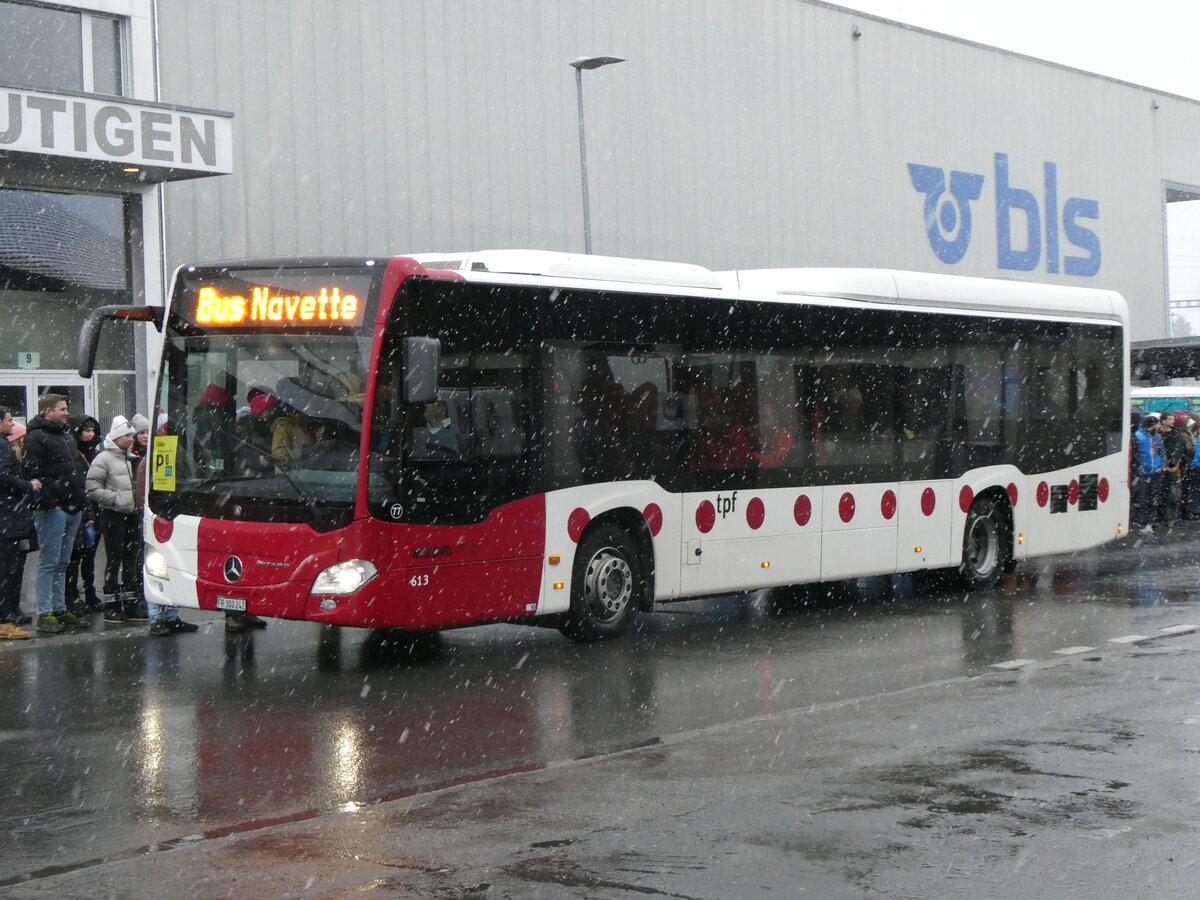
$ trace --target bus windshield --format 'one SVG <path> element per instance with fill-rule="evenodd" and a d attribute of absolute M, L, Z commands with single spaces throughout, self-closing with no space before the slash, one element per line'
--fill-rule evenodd
<path fill-rule="evenodd" d="M 306 522 L 321 529 L 344 525 L 352 515 L 358 480 L 364 397 L 370 338 L 342 326 L 315 333 L 290 327 L 263 329 L 208 327 L 197 315 L 175 321 L 166 335 L 154 450 L 165 448 L 173 463 L 168 470 L 156 463 L 150 487 L 151 508 L 158 512 L 261 521 Z M 231 288 L 192 287 L 175 306 L 201 313 L 190 298 L 235 296 Z M 217 307 L 210 303 L 202 312 L 213 313 Z M 237 308 L 226 303 L 222 315 Z"/>

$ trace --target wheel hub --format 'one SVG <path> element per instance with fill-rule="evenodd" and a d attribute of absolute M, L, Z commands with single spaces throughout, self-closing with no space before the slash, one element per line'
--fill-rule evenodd
<path fill-rule="evenodd" d="M 631 599 L 633 579 L 632 570 L 625 559 L 607 548 L 597 553 L 590 562 L 587 570 L 584 587 L 585 600 L 598 618 L 603 621 L 611 620 L 621 614 Z"/>
<path fill-rule="evenodd" d="M 969 540 L 969 563 L 974 571 L 982 575 L 987 575 L 998 564 L 999 552 L 997 536 L 995 525 L 989 518 L 981 517 L 972 524 Z"/>

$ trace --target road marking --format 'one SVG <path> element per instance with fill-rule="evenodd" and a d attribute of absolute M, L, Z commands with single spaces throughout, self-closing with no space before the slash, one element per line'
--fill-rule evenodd
<path fill-rule="evenodd" d="M 993 664 L 990 667 L 1002 670 L 1011 670 L 1020 668 L 1035 663 L 1035 660 L 1027 659 L 1013 659 L 999 663 Z"/>
<path fill-rule="evenodd" d="M 1187 624 L 1182 624 L 1159 629 L 1159 632 L 1164 635 L 1171 635 L 1184 634 L 1196 631 L 1198 626 Z"/>
<path fill-rule="evenodd" d="M 1121 644 L 1130 644 L 1149 639 L 1149 636 L 1132 634 L 1134 635 L 1127 635 L 1115 638 L 1108 639 L 1108 643 Z"/>
<path fill-rule="evenodd" d="M 1073 646 L 1053 651 L 1056 655 L 1068 656 L 1066 655 L 1074 655 L 1094 651 L 1096 648 L 1088 646 Z"/>

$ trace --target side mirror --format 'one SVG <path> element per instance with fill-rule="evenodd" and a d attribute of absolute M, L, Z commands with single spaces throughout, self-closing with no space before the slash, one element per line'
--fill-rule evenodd
<path fill-rule="evenodd" d="M 81 327 L 78 342 L 77 357 L 78 371 L 81 377 L 88 378 L 92 377 L 102 324 L 109 319 L 148 322 L 158 330 L 162 331 L 165 314 L 164 307 L 153 306 L 107 305 L 96 308 L 89 313 Z"/>
<path fill-rule="evenodd" d="M 437 387 L 440 356 L 440 342 L 437 338 L 421 337 L 408 337 L 404 339 L 403 400 L 409 403 L 427 403 L 437 399 Z"/>

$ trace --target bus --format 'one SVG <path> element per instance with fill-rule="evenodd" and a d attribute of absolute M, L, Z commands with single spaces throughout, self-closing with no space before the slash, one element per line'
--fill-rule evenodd
<path fill-rule="evenodd" d="M 1132 387 L 1130 393 L 1130 405 L 1144 413 L 1158 412 L 1157 413 L 1182 411 L 1200 413 L 1200 385 L 1192 386 L 1174 386 Z"/>
<path fill-rule="evenodd" d="M 954 573 L 970 589 L 987 588 L 1023 559 L 1090 548 L 1122 535 L 1128 519 L 1127 305 L 1111 291 L 884 270 L 810 269 L 715 271 L 694 265 L 537 251 L 494 251 L 385 258 L 271 259 L 184 266 L 176 274 L 168 307 L 105 307 L 94 312 L 81 335 L 81 371 L 89 370 L 103 319 L 148 320 L 163 331 L 157 399 L 161 424 L 152 437 L 145 534 L 145 592 L 156 603 L 348 626 L 421 632 L 496 621 L 552 625 L 579 643 L 619 636 L 637 613 L 674 600 L 864 576 L 936 570 Z"/>

